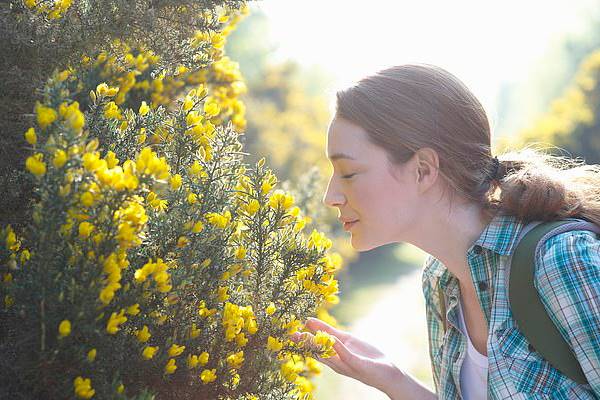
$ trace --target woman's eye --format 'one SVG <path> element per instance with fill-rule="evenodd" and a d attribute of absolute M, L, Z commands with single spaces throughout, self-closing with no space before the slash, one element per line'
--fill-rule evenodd
<path fill-rule="evenodd" d="M 355 175 L 357 174 L 355 173 L 351 173 L 353 174 L 343 175 L 342 178 L 345 179 L 349 179 Z"/>

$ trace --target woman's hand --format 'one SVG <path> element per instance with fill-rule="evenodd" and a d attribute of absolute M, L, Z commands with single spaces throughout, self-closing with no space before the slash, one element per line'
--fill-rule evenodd
<path fill-rule="evenodd" d="M 358 380 L 388 394 L 390 387 L 395 385 L 397 380 L 402 377 L 401 371 L 378 349 L 372 345 L 354 336 L 350 333 L 339 330 L 319 319 L 313 318 L 308 318 L 305 326 L 312 332 L 319 330 L 325 331 L 336 339 L 333 347 L 337 354 L 328 358 L 317 358 L 317 360 L 328 366 L 338 373 Z M 295 342 L 312 338 L 312 333 L 307 332 L 297 333 L 289 337 Z"/>

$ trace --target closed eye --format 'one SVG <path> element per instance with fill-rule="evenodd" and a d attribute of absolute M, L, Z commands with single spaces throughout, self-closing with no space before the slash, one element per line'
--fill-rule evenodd
<path fill-rule="evenodd" d="M 357 174 L 355 173 L 351 173 L 353 174 L 343 175 L 342 178 L 345 179 L 349 179 L 353 177 L 353 176 Z"/>

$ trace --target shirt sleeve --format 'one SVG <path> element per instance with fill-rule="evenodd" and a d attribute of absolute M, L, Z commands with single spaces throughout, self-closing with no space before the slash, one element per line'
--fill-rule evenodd
<path fill-rule="evenodd" d="M 565 340 L 569 343 L 594 393 L 600 396 L 600 239 L 591 231 L 576 230 L 557 234 L 546 241 L 541 247 L 541 251 L 536 260 L 536 270 L 534 276 L 534 284 L 549 315 Z"/>
<path fill-rule="evenodd" d="M 434 261 L 430 255 L 426 260 L 424 264 L 422 279 L 422 287 L 425 301 L 428 339 L 429 354 L 432 372 L 432 376 L 434 384 L 434 390 L 438 395 L 440 392 L 440 372 L 441 366 L 435 363 L 435 357 L 443 342 L 443 324 L 441 318 L 438 295 L 435 285 L 439 284 L 439 279 L 437 280 L 429 273 L 429 269 Z M 431 282 L 435 280 L 437 282 Z"/>

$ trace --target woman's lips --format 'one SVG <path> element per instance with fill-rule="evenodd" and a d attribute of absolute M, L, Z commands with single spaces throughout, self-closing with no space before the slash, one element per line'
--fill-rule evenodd
<path fill-rule="evenodd" d="M 343 226 L 346 231 L 350 230 L 359 220 L 355 220 L 355 221 L 348 222 L 344 222 Z"/>

